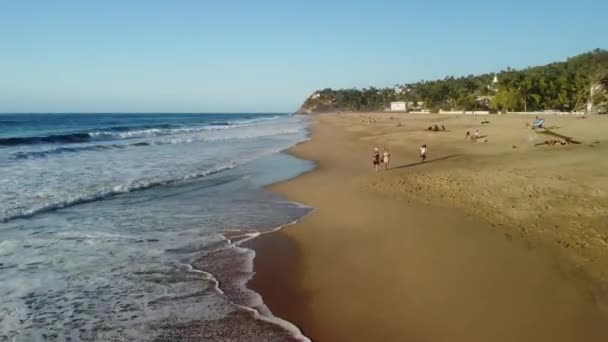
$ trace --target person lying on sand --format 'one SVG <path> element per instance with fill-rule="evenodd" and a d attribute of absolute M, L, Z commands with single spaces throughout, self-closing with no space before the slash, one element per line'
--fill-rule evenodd
<path fill-rule="evenodd" d="M 423 144 L 420 148 L 420 153 L 421 163 L 424 163 L 426 159 L 426 156 L 428 149 L 426 145 L 427 144 Z"/>
<path fill-rule="evenodd" d="M 389 169 L 390 159 L 390 153 L 389 151 L 385 146 L 382 158 L 382 161 L 385 167 L 385 170 L 387 170 Z"/>
<path fill-rule="evenodd" d="M 474 137 L 471 137 L 471 140 L 476 143 L 481 142 L 488 142 L 488 139 L 482 139 L 482 135 L 481 137 L 479 130 L 476 130 L 474 134 Z"/>
<path fill-rule="evenodd" d="M 543 141 L 545 142 L 535 144 L 535 146 L 544 145 L 561 146 L 568 145 L 569 143 L 568 141 L 564 140 L 549 140 L 547 141 Z"/>
<path fill-rule="evenodd" d="M 373 164 L 375 168 L 376 173 L 377 172 L 379 167 L 380 161 L 380 156 L 379 149 L 376 147 L 373 152 Z"/>

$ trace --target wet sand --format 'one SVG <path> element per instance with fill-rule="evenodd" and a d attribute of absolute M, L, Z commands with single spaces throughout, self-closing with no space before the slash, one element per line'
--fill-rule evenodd
<path fill-rule="evenodd" d="M 585 145 L 558 147 L 534 147 L 536 133 L 524 129 L 524 118 L 489 117 L 492 126 L 480 126 L 485 117 L 405 116 L 378 114 L 376 124 L 362 123 L 369 115 L 348 114 L 315 116 L 311 141 L 292 148 L 293 155 L 319 162 L 316 170 L 292 180 L 272 186 L 272 190 L 285 195 L 292 200 L 313 206 L 317 210 L 297 224 L 247 243 L 256 251 L 256 276 L 248 285 L 261 294 L 273 313 L 296 324 L 315 341 L 605 341 L 608 336 L 608 312 L 604 293 L 606 256 L 602 238 L 606 214 L 606 160 L 596 158 L 608 143 L 603 141 L 598 126 L 608 122 L 604 119 L 555 118 L 562 125 L 569 127 Z M 375 174 L 371 166 L 371 148 L 386 145 L 392 150 L 392 170 Z M 481 127 L 488 138 L 488 143 L 464 142 L 464 131 Z M 417 148 L 421 142 L 429 144 L 429 163 L 417 164 Z M 443 122 L 449 132 L 423 131 L 432 121 Z M 569 213 L 562 206 L 560 188 L 568 195 Z M 590 167 L 585 158 L 596 161 Z M 585 171 L 585 179 L 575 177 Z"/>

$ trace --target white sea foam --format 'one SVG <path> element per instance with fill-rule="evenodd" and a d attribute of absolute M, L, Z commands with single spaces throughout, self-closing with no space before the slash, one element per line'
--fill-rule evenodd
<path fill-rule="evenodd" d="M 201 134 L 180 134 L 165 140 L 137 140 L 143 145 L 118 149 L 88 150 L 84 149 L 78 153 L 52 155 L 52 157 L 20 160 L 7 165 L 0 180 L 0 187 L 4 190 L 0 195 L 0 222 L 73 205 L 105 198 L 127 192 L 208 176 L 277 152 L 304 138 L 304 123 L 301 119 L 290 117 L 282 120 L 272 119 L 259 119 L 243 124 L 236 125 L 222 131 L 214 130 Z M 239 140 L 248 140 L 247 144 L 240 144 Z M 21 155 L 33 151 L 19 151 Z"/>
<path fill-rule="evenodd" d="M 177 178 L 165 177 L 161 177 L 146 179 L 136 179 L 125 183 L 113 185 L 109 184 L 96 185 L 86 189 L 82 189 L 78 192 L 67 194 L 61 198 L 55 200 L 41 201 L 29 206 L 19 205 L 6 209 L 0 213 L 0 222 L 5 222 L 12 219 L 30 216 L 39 213 L 63 208 L 74 205 L 98 200 L 121 194 L 153 187 L 157 186 L 166 185 L 182 181 L 186 181 L 211 175 L 226 170 L 234 168 L 237 163 L 228 163 L 228 164 L 216 166 L 208 169 L 183 175 Z"/>
<path fill-rule="evenodd" d="M 0 215 L 31 215 L 26 220 L 6 219 L 0 226 L 0 340 L 20 341 L 71 340 L 75 341 L 146 340 L 158 335 L 163 329 L 197 320 L 211 321 L 223 319 L 236 310 L 253 310 L 254 316 L 290 331 L 292 335 L 306 341 L 296 327 L 273 316 L 259 297 L 249 291 L 249 302 L 241 302 L 219 287 L 212 264 L 209 268 L 192 267 L 195 260 L 212 257 L 225 251 L 244 255 L 246 263 L 238 267 L 246 280 L 252 273 L 251 252 L 240 247 L 242 242 L 298 218 L 311 209 L 278 198 L 256 188 L 258 178 L 271 172 L 277 181 L 303 171 L 297 167 L 289 172 L 290 164 L 271 156 L 305 138 L 305 122 L 300 118 L 260 121 L 248 126 L 171 136 L 136 139 L 130 141 L 150 143 L 140 147 L 60 153 L 47 157 L 11 161 L 3 167 L 0 179 Z M 58 208 L 66 209 L 43 216 L 36 213 Z M 155 145 L 153 141 L 173 140 L 186 141 Z M 224 237 L 230 231 L 233 242 Z M 37 149 L 19 147 L 23 152 Z M 243 287 L 247 281 L 242 280 L 237 287 Z"/>
<path fill-rule="evenodd" d="M 249 234 L 246 238 L 238 241 L 234 246 L 238 249 L 243 250 L 247 256 L 247 260 L 244 264 L 244 268 L 248 276 L 241 278 L 237 284 L 242 290 L 250 293 L 250 302 L 245 305 L 245 307 L 255 311 L 257 318 L 276 324 L 290 331 L 297 340 L 305 342 L 310 342 L 311 340 L 301 332 L 299 328 L 292 323 L 278 317 L 274 316 L 259 294 L 247 288 L 247 284 L 254 275 L 254 267 L 255 251 L 240 246 L 247 241 L 256 238 L 263 233 L 257 233 Z M 313 212 L 312 208 L 296 202 L 286 201 L 282 203 L 288 203 L 297 207 L 308 209 L 308 213 L 295 220 L 283 225 L 277 227 L 264 233 L 272 233 L 291 225 L 295 224 Z"/>
<path fill-rule="evenodd" d="M 145 138 L 162 136 L 180 134 L 198 133 L 203 132 L 216 131 L 231 130 L 248 127 L 261 127 L 271 122 L 285 117 L 283 116 L 273 116 L 271 117 L 258 118 L 248 120 L 230 121 L 220 125 L 216 125 L 193 127 L 167 128 L 157 128 L 137 129 L 121 132 L 102 130 L 88 133 L 92 138 L 106 140 L 113 139 L 124 139 Z"/>

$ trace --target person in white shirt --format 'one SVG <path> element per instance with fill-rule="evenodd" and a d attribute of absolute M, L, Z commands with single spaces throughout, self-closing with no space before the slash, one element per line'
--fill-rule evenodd
<path fill-rule="evenodd" d="M 387 170 L 389 169 L 390 159 L 390 154 L 389 150 L 385 147 L 384 150 L 382 157 L 382 161 L 385 167 L 385 170 Z"/>
<path fill-rule="evenodd" d="M 426 145 L 427 144 L 423 144 L 420 148 L 420 153 L 421 163 L 424 163 L 428 149 Z"/>

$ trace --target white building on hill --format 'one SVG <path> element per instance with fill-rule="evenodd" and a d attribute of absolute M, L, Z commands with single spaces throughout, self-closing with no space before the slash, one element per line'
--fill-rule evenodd
<path fill-rule="evenodd" d="M 407 107 L 406 102 L 400 101 L 396 101 L 398 102 L 391 102 L 390 105 L 390 111 L 397 112 L 403 112 L 407 111 Z"/>

